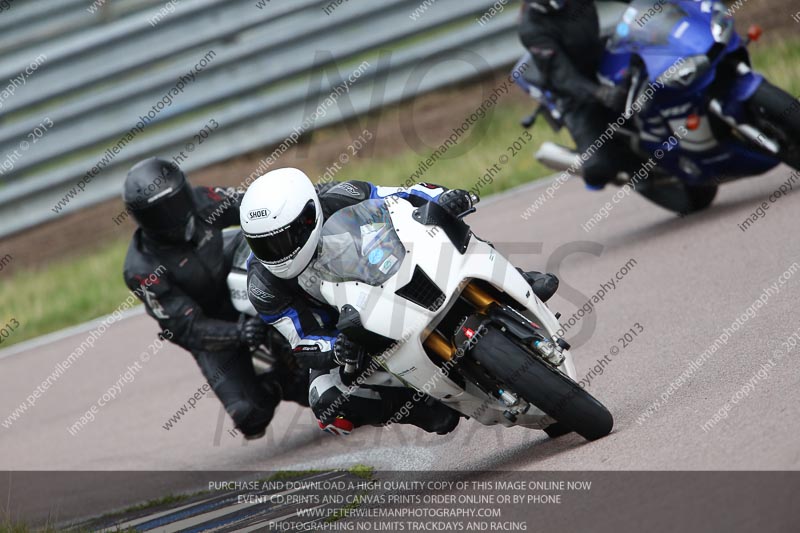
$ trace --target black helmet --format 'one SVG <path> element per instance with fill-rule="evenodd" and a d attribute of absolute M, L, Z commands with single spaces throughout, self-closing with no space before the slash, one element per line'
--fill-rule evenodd
<path fill-rule="evenodd" d="M 176 164 L 153 157 L 142 161 L 133 166 L 128 173 L 124 184 L 123 199 L 129 211 L 142 229 L 150 236 L 160 241 L 173 242 L 188 242 L 193 235 L 195 224 L 195 207 L 192 190 L 184 174 Z"/>
<path fill-rule="evenodd" d="M 533 9 L 542 13 L 553 13 L 562 10 L 566 4 L 566 0 L 525 0 L 528 5 Z"/>

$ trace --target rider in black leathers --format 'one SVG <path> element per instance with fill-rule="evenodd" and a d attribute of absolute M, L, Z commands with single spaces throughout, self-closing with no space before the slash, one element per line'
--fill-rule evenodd
<path fill-rule="evenodd" d="M 580 153 L 586 152 L 604 131 L 610 122 L 616 120 L 623 110 L 627 93 L 626 87 L 601 85 L 597 80 L 597 72 L 604 48 L 599 35 L 599 22 L 594 0 L 525 0 L 521 17 L 519 32 L 522 43 L 530 52 L 545 81 L 545 88 L 559 96 L 559 104 L 566 124 Z M 630 172 L 632 157 L 620 139 L 615 137 L 592 155 L 583 165 L 584 180 L 589 188 L 601 188 L 615 177 L 620 170 Z"/>
<path fill-rule="evenodd" d="M 170 162 L 152 158 L 132 166 L 125 183 L 123 196 L 127 208 L 139 226 L 133 236 L 124 264 L 125 283 L 144 303 L 148 314 L 155 319 L 171 341 L 191 352 L 205 377 L 239 430 L 249 439 L 263 435 L 281 398 L 294 400 L 307 405 L 307 373 L 280 367 L 273 373 L 257 377 L 252 364 L 251 351 L 262 348 L 269 332 L 261 320 L 242 315 L 233 307 L 226 281 L 232 262 L 232 251 L 224 246 L 222 229 L 239 223 L 239 194 L 232 188 L 191 187 L 180 169 Z"/>

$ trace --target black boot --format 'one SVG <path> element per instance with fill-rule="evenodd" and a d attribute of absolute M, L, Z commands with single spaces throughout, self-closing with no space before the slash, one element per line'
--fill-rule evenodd
<path fill-rule="evenodd" d="M 548 273 L 544 274 L 534 271 L 525 272 L 520 269 L 518 269 L 529 284 L 536 295 L 542 302 L 546 302 L 554 295 L 558 288 L 559 284 L 559 280 L 555 275 Z"/>
<path fill-rule="evenodd" d="M 197 362 L 213 391 L 225 407 L 226 411 L 233 420 L 235 427 L 249 439 L 259 438 L 264 435 L 267 426 L 273 417 L 275 409 L 280 401 L 281 389 L 267 380 L 261 380 L 255 375 L 249 351 L 240 350 L 236 352 L 199 352 L 194 354 Z"/>
<path fill-rule="evenodd" d="M 272 370 L 260 375 L 259 378 L 263 385 L 269 389 L 277 390 L 277 397 L 287 401 L 291 401 L 299 404 L 305 407 L 309 406 L 308 392 L 309 386 L 309 371 L 306 369 L 301 369 L 295 365 L 287 365 L 284 360 L 276 361 Z"/>
<path fill-rule="evenodd" d="M 225 406 L 227 412 L 234 422 L 237 429 L 243 434 L 246 439 L 251 440 L 257 439 L 264 436 L 268 425 L 274 415 L 274 411 L 279 401 L 272 398 L 268 398 L 258 402 L 239 400 Z"/>

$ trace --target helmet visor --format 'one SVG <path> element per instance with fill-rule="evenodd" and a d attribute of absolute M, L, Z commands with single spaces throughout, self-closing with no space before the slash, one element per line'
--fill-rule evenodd
<path fill-rule="evenodd" d="M 253 235 L 245 234 L 246 239 L 255 256 L 264 263 L 271 264 L 277 264 L 292 259 L 308 241 L 316 226 L 318 215 L 314 201 L 310 200 L 305 206 L 299 215 L 290 223 L 278 229 L 262 235 Z"/>
<path fill-rule="evenodd" d="M 136 202 L 130 206 L 133 215 L 140 227 L 149 232 L 157 234 L 171 233 L 185 228 L 194 212 L 194 203 L 190 187 L 183 185 L 178 190 L 161 197 L 156 196 L 148 200 L 143 200 Z"/>

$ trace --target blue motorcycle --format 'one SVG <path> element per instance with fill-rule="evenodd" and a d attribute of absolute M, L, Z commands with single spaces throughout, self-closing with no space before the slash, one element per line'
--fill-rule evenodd
<path fill-rule="evenodd" d="M 747 45 L 760 37 L 760 27 L 751 27 L 745 39 L 736 32 L 733 19 L 722 2 L 709 0 L 635 0 L 629 4 L 618 2 L 597 3 L 602 36 L 607 46 L 597 75 L 601 83 L 629 87 L 626 108 L 617 122 L 608 124 L 611 132 L 630 141 L 630 149 L 643 163 L 654 162 L 656 167 L 634 177 L 621 173 L 614 182 L 621 185 L 627 183 L 649 200 L 670 210 L 683 214 L 703 210 L 712 203 L 720 183 L 767 172 L 782 162 L 800 170 L 800 102 L 765 79 L 751 68 Z M 535 113 L 522 122 L 528 128 L 542 115 L 557 132 L 564 124 L 557 96 L 544 88 L 544 79 L 530 56 L 526 54 L 515 67 L 517 83 L 540 104 Z M 580 157 L 574 150 L 546 141 L 535 156 L 547 167 L 580 175 Z"/>

